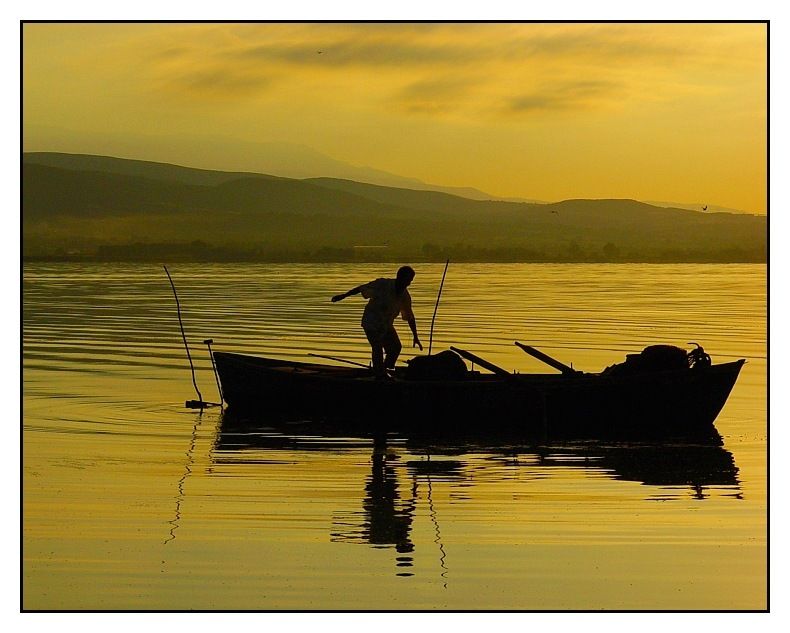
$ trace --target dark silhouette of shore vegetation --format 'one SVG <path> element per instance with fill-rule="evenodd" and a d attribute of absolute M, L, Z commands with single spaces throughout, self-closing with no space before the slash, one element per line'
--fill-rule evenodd
<path fill-rule="evenodd" d="M 736 247 L 715 249 L 654 249 L 622 252 L 610 242 L 601 249 L 569 246 L 552 251 L 535 250 L 527 248 L 489 248 L 460 244 L 449 246 L 426 244 L 417 251 L 367 250 L 329 246 L 303 250 L 256 247 L 214 246 L 200 239 L 186 243 L 138 243 L 105 245 L 83 251 L 59 249 L 46 253 L 24 255 L 24 261 L 101 262 L 221 262 L 300 263 L 394 263 L 405 261 L 440 263 L 450 259 L 455 262 L 488 263 L 764 263 L 767 257 L 764 249 L 749 250 Z"/>

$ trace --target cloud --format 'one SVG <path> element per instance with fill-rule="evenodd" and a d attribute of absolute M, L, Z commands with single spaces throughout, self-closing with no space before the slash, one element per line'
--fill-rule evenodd
<path fill-rule="evenodd" d="M 152 58 L 158 61 L 177 60 L 182 58 L 189 54 L 190 50 L 188 47 L 179 46 L 176 46 L 154 51 L 152 55 Z"/>
<path fill-rule="evenodd" d="M 231 101 L 256 96 L 266 92 L 276 83 L 276 79 L 264 73 L 218 67 L 212 68 L 184 68 L 166 73 L 162 73 L 153 81 L 152 85 L 156 92 L 173 97 L 192 100 L 197 99 L 214 102 L 221 101 Z"/>
<path fill-rule="evenodd" d="M 459 109 L 472 95 L 482 83 L 477 79 L 466 77 L 443 76 L 438 78 L 429 78 L 413 82 L 405 86 L 393 96 L 392 101 L 397 107 L 405 111 L 415 113 L 428 113 L 432 114 L 445 113 Z"/>
<path fill-rule="evenodd" d="M 584 110 L 599 106 L 605 101 L 613 100 L 624 93 L 624 86 L 612 81 L 598 80 L 581 80 L 544 85 L 541 89 L 520 94 L 509 99 L 504 108 L 505 112 L 511 114 L 525 114 L 540 111 L 555 111 Z"/>
<path fill-rule="evenodd" d="M 490 112 L 513 114 L 590 109 L 603 106 L 608 99 L 652 99 L 658 84 L 668 98 L 677 90 L 690 91 L 698 84 L 707 90 L 716 82 L 728 87 L 731 77 L 711 72 L 717 64 L 726 66 L 754 36 L 724 25 L 688 24 L 610 24 L 452 23 L 448 24 L 304 23 L 266 23 L 258 24 L 195 24 L 179 28 L 162 25 L 149 42 L 135 41 L 135 45 L 148 51 L 146 75 L 155 82 L 154 89 L 175 96 L 180 89 L 186 99 L 253 98 L 264 93 L 289 99 L 300 93 L 303 99 L 320 97 L 322 104 L 344 95 L 359 107 L 393 106 L 405 113 L 464 113 L 473 117 Z M 524 91 L 523 86 L 539 87 Z"/>
<path fill-rule="evenodd" d="M 651 31 L 649 25 L 571 25 L 572 29 L 561 28 L 555 31 L 538 32 L 499 43 L 502 59 L 546 58 L 565 61 L 570 60 L 592 65 L 616 61 L 622 63 L 651 61 L 655 63 L 664 63 L 668 60 L 691 56 L 694 50 L 689 47 L 681 45 L 676 40 L 657 37 L 656 33 Z"/>
<path fill-rule="evenodd" d="M 214 69 L 212 70 L 200 70 L 183 75 L 179 82 L 181 87 L 193 93 L 225 97 L 256 94 L 268 88 L 272 83 L 272 78 L 267 76 L 242 72 L 236 72 L 226 69 Z"/>
<path fill-rule="evenodd" d="M 455 65 L 527 63 L 531 60 L 573 61 L 595 66 L 611 63 L 665 63 L 669 61 L 698 58 L 706 47 L 698 32 L 682 32 L 682 25 L 677 26 L 675 32 L 667 32 L 663 25 L 639 24 L 463 24 L 437 25 L 384 25 L 378 24 L 330 25 L 334 28 L 305 24 L 301 31 L 251 30 L 243 33 L 229 54 L 239 60 L 247 59 L 262 62 L 324 67 L 328 70 L 350 66 L 367 67 L 424 67 L 434 65 Z"/>
<path fill-rule="evenodd" d="M 281 43 L 251 46 L 234 53 L 237 58 L 320 67 L 330 70 L 339 67 L 355 66 L 364 67 L 378 67 L 429 66 L 437 64 L 451 64 L 468 63 L 479 58 L 479 53 L 473 49 L 467 49 L 451 44 L 435 44 L 403 41 L 388 37 L 363 40 L 345 39 L 325 41 L 320 38 L 304 43 Z"/>

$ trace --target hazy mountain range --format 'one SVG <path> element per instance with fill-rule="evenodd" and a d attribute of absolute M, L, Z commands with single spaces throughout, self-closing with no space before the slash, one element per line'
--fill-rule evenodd
<path fill-rule="evenodd" d="M 396 187 L 328 177 L 295 179 L 258 173 L 203 170 L 161 163 L 76 154 L 30 153 L 23 154 L 23 253 L 28 256 L 76 255 L 109 259 L 215 258 L 220 259 L 440 259 L 449 254 L 456 260 L 541 261 L 765 261 L 767 217 L 661 207 L 630 200 L 570 200 L 554 203 L 535 203 L 473 198 L 487 194 L 462 188 L 465 196 L 421 188 L 425 183 Z"/>

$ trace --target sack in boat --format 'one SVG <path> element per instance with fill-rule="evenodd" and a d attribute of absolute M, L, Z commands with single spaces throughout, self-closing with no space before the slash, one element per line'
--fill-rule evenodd
<path fill-rule="evenodd" d="M 606 375 L 613 375 L 617 376 L 670 370 L 689 369 L 689 362 L 687 353 L 684 349 L 670 345 L 653 345 L 646 347 L 640 354 L 627 354 L 625 362 L 609 366 L 602 373 Z"/>
<path fill-rule="evenodd" d="M 465 378 L 467 373 L 466 364 L 460 356 L 451 350 L 446 350 L 436 354 L 427 356 L 417 356 L 406 361 L 407 365 L 404 377 L 408 380 L 461 380 Z"/>

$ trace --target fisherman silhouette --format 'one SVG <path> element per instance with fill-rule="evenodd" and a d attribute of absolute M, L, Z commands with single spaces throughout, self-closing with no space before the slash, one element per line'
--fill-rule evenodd
<path fill-rule="evenodd" d="M 361 323 L 372 350 L 372 362 L 374 373 L 377 378 L 386 378 L 386 369 L 393 369 L 402 348 L 400 340 L 394 326 L 394 321 L 398 314 L 407 322 L 413 335 L 413 346 L 423 349 L 417 331 L 416 322 L 411 305 L 411 297 L 407 289 L 414 278 L 416 272 L 409 266 L 403 266 L 397 272 L 396 279 L 379 278 L 332 297 L 332 302 L 340 301 L 352 295 L 359 294 L 369 300 L 365 307 Z"/>

